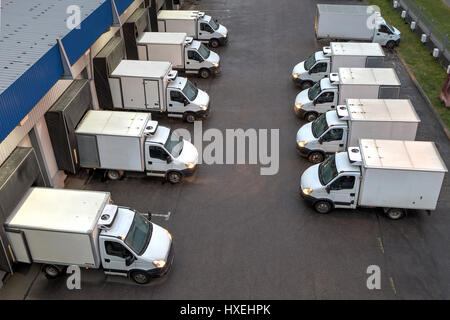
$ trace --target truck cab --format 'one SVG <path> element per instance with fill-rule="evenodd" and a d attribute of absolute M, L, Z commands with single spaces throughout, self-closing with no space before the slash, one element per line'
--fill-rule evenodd
<path fill-rule="evenodd" d="M 187 45 L 185 49 L 185 69 L 186 73 L 190 73 L 192 71 L 198 74 L 201 78 L 207 79 L 212 74 L 218 74 L 220 71 L 220 58 L 218 54 L 210 50 L 204 45 L 201 42 L 192 40 L 192 38 L 187 38 Z"/>
<path fill-rule="evenodd" d="M 305 119 L 310 122 L 316 119 L 322 113 L 324 113 L 330 110 L 335 110 L 339 100 L 339 93 L 338 86 L 331 82 L 338 81 L 338 76 L 334 74 L 330 74 L 330 77 L 322 79 L 310 88 L 302 91 L 296 96 L 294 110 L 297 115 L 298 116 Z"/>
<path fill-rule="evenodd" d="M 179 117 L 192 124 L 197 119 L 205 118 L 209 113 L 210 98 L 207 93 L 199 89 L 190 81 L 186 78 L 182 77 L 177 77 L 172 80 L 169 79 L 167 90 L 167 113 L 174 117 Z"/>
<path fill-rule="evenodd" d="M 323 161 L 327 153 L 335 153 L 345 150 L 348 132 L 348 126 L 346 121 L 339 119 L 337 112 L 326 112 L 313 121 L 302 126 L 297 133 L 296 139 L 297 143 L 297 149 L 300 155 L 308 158 L 309 161 L 313 163 L 319 163 Z"/>
<path fill-rule="evenodd" d="M 373 42 L 376 42 L 383 46 L 387 47 L 388 49 L 392 49 L 400 44 L 401 36 L 401 32 L 396 28 L 388 24 L 381 16 L 379 12 L 377 14 L 378 16 L 375 21 L 376 27 L 374 30 Z"/>
<path fill-rule="evenodd" d="M 330 73 L 330 61 L 331 47 L 325 46 L 322 51 L 318 51 L 314 53 L 304 61 L 297 64 L 294 68 L 292 72 L 292 78 L 295 83 L 301 86 L 303 90 L 311 87 L 315 83 L 319 81 Z"/>
<path fill-rule="evenodd" d="M 204 12 L 200 12 L 198 22 L 198 40 L 203 41 L 209 42 L 211 47 L 216 48 L 222 45 L 222 46 L 226 44 L 228 40 L 228 31 L 226 27 L 220 24 L 210 16 L 205 14 Z"/>
<path fill-rule="evenodd" d="M 324 162 L 309 167 L 301 176 L 300 191 L 302 197 L 313 205 L 316 211 L 320 213 L 327 213 L 334 208 L 350 208 L 354 209 L 357 206 L 361 172 L 359 166 L 352 163 L 350 160 L 347 152 L 341 152 L 327 158 Z"/>
<path fill-rule="evenodd" d="M 145 152 L 145 167 L 147 176 L 156 176 L 165 177 L 170 183 L 175 184 L 181 182 L 183 177 L 191 175 L 195 172 L 198 162 L 198 152 L 195 146 L 191 143 L 183 139 L 174 131 L 166 127 L 159 126 L 157 121 L 149 121 L 146 129 Z"/>
<path fill-rule="evenodd" d="M 101 215 L 98 224 L 100 230 L 99 237 L 99 247 L 101 262 L 105 274 L 126 276 L 132 279 L 139 284 L 144 284 L 149 282 L 151 278 L 163 276 L 168 272 L 173 260 L 172 236 L 167 230 L 153 223 L 141 214 L 131 209 L 114 205 L 107 205 Z"/>

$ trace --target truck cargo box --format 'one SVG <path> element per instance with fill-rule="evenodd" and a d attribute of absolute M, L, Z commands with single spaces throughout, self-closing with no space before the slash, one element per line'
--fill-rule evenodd
<path fill-rule="evenodd" d="M 17 262 L 29 263 L 33 262 L 46 263 L 54 263 L 60 265 L 76 265 L 90 267 L 96 267 L 100 266 L 98 243 L 98 231 L 97 224 L 100 216 L 110 200 L 109 192 L 86 191 L 46 188 L 30 188 L 26 194 L 6 221 L 5 226 L 7 235 L 13 249 L 14 257 Z"/>
<path fill-rule="evenodd" d="M 392 140 L 415 140 L 418 127 L 420 120 L 410 101 L 402 99 L 348 99 L 345 112 L 348 113 L 349 134 L 347 147 L 358 146 L 360 138 L 372 138 Z"/>
<path fill-rule="evenodd" d="M 380 43 L 377 43 L 343 42 L 330 42 L 331 60 L 331 72 L 338 72 L 339 67 L 358 67 L 371 68 L 381 66 L 385 55 Z"/>
<path fill-rule="evenodd" d="M 186 37 L 187 37 L 186 33 L 153 32 L 146 32 L 141 35 L 137 41 L 139 60 L 158 61 L 167 61 L 171 62 L 173 68 L 184 68 L 184 60 Z"/>
<path fill-rule="evenodd" d="M 76 133 L 80 154 L 80 166 L 86 168 L 94 168 L 137 171 L 144 171 L 145 167 L 143 160 L 143 148 L 146 126 L 151 117 L 148 113 L 91 110 L 87 113 L 77 128 Z"/>
<path fill-rule="evenodd" d="M 413 141 L 387 140 L 360 139 L 360 149 L 362 161 L 362 179 L 358 205 L 391 208 L 434 210 L 436 207 L 445 174 L 447 169 L 433 142 Z"/>
<path fill-rule="evenodd" d="M 158 30 L 161 32 L 185 32 L 188 36 L 193 37 L 197 37 L 197 22 L 198 18 L 201 13 L 198 11 L 172 10 L 160 10 L 158 14 Z"/>

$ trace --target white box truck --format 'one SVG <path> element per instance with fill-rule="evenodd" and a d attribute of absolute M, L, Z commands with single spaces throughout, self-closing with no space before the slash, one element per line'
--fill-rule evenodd
<path fill-rule="evenodd" d="M 323 79 L 318 82 L 312 87 L 302 91 L 296 96 L 294 110 L 298 117 L 311 121 L 315 120 L 319 115 L 328 111 L 336 109 L 337 105 L 341 105 L 346 104 L 346 100 L 351 98 L 360 99 L 397 99 L 399 96 L 401 84 L 393 68 L 339 68 L 338 73 L 331 73 L 329 77 Z"/>
<path fill-rule="evenodd" d="M 330 46 L 326 46 L 320 51 L 315 52 L 304 61 L 301 62 L 294 67 L 292 73 L 292 78 L 295 83 L 300 86 L 303 90 L 310 87 L 323 78 L 329 76 L 329 74 L 338 72 L 340 67 L 363 68 L 372 68 L 381 66 L 385 55 L 383 50 L 378 43 L 342 42 L 332 42 Z"/>
<path fill-rule="evenodd" d="M 150 114 L 146 113 L 111 111 L 89 110 L 77 127 L 75 133 L 78 145 L 80 166 L 86 168 L 105 169 L 108 177 L 113 180 L 120 179 L 125 171 L 144 172 L 148 176 L 154 176 L 163 177 L 173 184 L 181 182 L 184 176 L 192 175 L 197 168 L 198 158 L 198 152 L 195 146 L 180 137 L 177 133 L 166 127 L 158 125 L 158 121 L 152 121 Z"/>
<path fill-rule="evenodd" d="M 144 111 L 152 113 L 181 118 L 190 123 L 198 119 L 202 119 L 208 116 L 210 100 L 209 95 L 205 92 L 199 89 L 186 78 L 177 76 L 177 71 L 172 70 L 172 66 L 170 62 L 156 61 L 122 60 L 111 74 L 108 80 L 110 85 L 114 110 L 125 110 Z"/>
<path fill-rule="evenodd" d="M 15 262 L 43 264 L 43 270 L 48 278 L 55 278 L 63 274 L 67 266 L 76 266 L 95 269 L 103 268 L 105 274 L 129 277 L 139 284 L 146 284 L 154 277 L 162 276 L 168 272 L 173 260 L 172 237 L 167 230 L 151 222 L 135 210 L 111 204 L 110 192 L 87 191 L 46 188 L 31 188 L 25 195 L 4 224 Z"/>
<path fill-rule="evenodd" d="M 334 111 L 328 111 L 315 120 L 302 126 L 297 133 L 296 139 L 297 143 L 297 149 L 300 155 L 307 158 L 310 162 L 319 163 L 323 161 L 328 153 L 334 153 L 344 151 L 349 147 L 358 146 L 359 139 L 415 140 L 418 127 L 420 120 L 414 108 L 409 100 L 399 99 L 347 99 L 347 105 L 341 105 Z"/>
<path fill-rule="evenodd" d="M 181 71 L 187 74 L 196 74 L 205 79 L 220 72 L 220 58 L 218 54 L 210 50 L 200 42 L 195 40 L 191 37 L 187 37 L 187 33 L 151 32 L 144 32 L 137 40 L 138 55 L 139 60 L 150 61 L 168 61 L 172 63 L 172 68 L 176 70 Z"/>
<path fill-rule="evenodd" d="M 207 43 L 212 47 L 215 48 L 221 45 L 225 45 L 228 40 L 228 31 L 226 27 L 220 24 L 210 16 L 205 14 L 205 12 L 184 10 L 160 10 L 157 16 L 158 22 L 158 32 L 185 32 L 189 36 L 193 37 L 196 40 Z"/>
<path fill-rule="evenodd" d="M 318 40 L 326 39 L 337 40 L 348 40 L 376 42 L 391 49 L 399 45 L 401 37 L 401 32 L 397 29 L 386 22 L 379 12 L 375 11 L 372 6 L 356 5 L 346 5 L 318 4 L 315 25 L 315 33 Z"/>
<path fill-rule="evenodd" d="M 432 210 L 436 208 L 440 192 L 447 169 L 433 142 L 392 140 L 361 139 L 358 147 L 350 147 L 347 152 L 341 152 L 331 156 L 320 164 L 313 165 L 302 174 L 300 190 L 302 197 L 311 203 L 318 213 L 327 213 L 335 208 L 380 207 L 392 219 L 402 218 L 406 213 L 406 209 L 425 210 Z"/>

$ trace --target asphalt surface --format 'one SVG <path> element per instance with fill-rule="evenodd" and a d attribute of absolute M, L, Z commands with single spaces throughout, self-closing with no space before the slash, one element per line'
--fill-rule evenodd
<path fill-rule="evenodd" d="M 301 174 L 310 164 L 296 154 L 295 135 L 302 122 L 295 117 L 293 110 L 294 99 L 299 90 L 289 78 L 293 66 L 321 47 L 314 39 L 315 3 L 340 3 L 344 1 L 284 0 L 201 0 L 192 5 L 213 15 L 229 29 L 230 41 L 228 45 L 217 50 L 222 59 L 222 75 L 212 80 L 193 80 L 212 97 L 212 115 L 204 123 L 204 128 L 231 129 L 235 128 L 280 129 L 280 171 L 275 176 L 260 176 L 260 165 L 202 165 L 196 175 L 181 185 L 174 186 L 157 179 L 128 177 L 121 181 L 104 181 L 96 175 L 86 185 L 82 176 L 69 178 L 69 187 L 110 191 L 116 203 L 132 207 L 144 212 L 163 213 L 171 212 L 170 218 L 154 217 L 152 221 L 165 227 L 174 235 L 175 261 L 169 276 L 141 287 L 125 279 L 103 275 L 99 270 L 82 271 L 82 290 L 68 291 L 64 278 L 49 282 L 35 266 L 21 270 L 11 278 L 0 292 L 0 298 L 55 299 L 363 299 L 450 299 L 450 214 L 449 178 L 445 180 L 437 210 L 430 217 L 424 212 L 411 212 L 407 218 L 399 221 L 390 221 L 378 209 L 338 210 L 328 215 L 319 215 L 299 197 L 298 190 Z M 436 141 L 441 155 L 449 166 L 450 144 L 433 115 L 394 55 L 389 53 L 384 66 L 395 68 L 402 82 L 401 98 L 411 99 L 421 120 L 417 139 Z M 368 265 L 378 265 L 381 269 L 381 290 L 367 290 Z M 163 124 L 175 127 L 193 128 L 176 120 L 162 120 Z"/>

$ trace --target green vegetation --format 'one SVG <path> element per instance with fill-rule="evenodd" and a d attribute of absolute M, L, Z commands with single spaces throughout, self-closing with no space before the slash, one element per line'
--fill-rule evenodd
<path fill-rule="evenodd" d="M 424 13 L 429 17 L 433 17 L 435 25 L 445 34 L 450 33 L 450 7 L 443 2 L 443 0 L 412 0 L 416 5 L 422 8 Z"/>
<path fill-rule="evenodd" d="M 448 128 L 450 128 L 450 108 L 446 108 L 444 104 L 440 100 L 439 96 L 446 78 L 446 72 L 442 67 L 435 59 L 424 45 L 420 41 L 419 37 L 410 30 L 409 25 L 404 23 L 400 16 L 392 6 L 392 1 L 388 0 L 367 0 L 368 4 L 379 6 L 383 17 L 402 32 L 401 44 L 397 49 L 418 81 Z M 436 12 L 435 21 L 450 28 L 450 19 L 448 19 L 450 11 L 441 0 L 418 0 L 416 1 L 424 4 L 424 10 L 434 15 Z"/>

